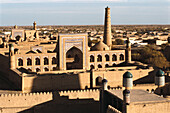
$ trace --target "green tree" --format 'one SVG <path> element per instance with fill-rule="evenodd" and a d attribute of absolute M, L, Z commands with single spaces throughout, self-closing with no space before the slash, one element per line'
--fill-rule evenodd
<path fill-rule="evenodd" d="M 124 41 L 121 39 L 117 39 L 114 41 L 112 41 L 112 44 L 115 45 L 124 45 Z"/>
<path fill-rule="evenodd" d="M 166 67 L 164 68 L 169 67 L 169 63 L 162 53 L 161 52 L 156 50 L 154 46 L 149 45 L 145 47 L 139 51 L 139 53 L 140 55 L 136 57 L 140 60 L 138 61 L 140 61 L 147 64 L 152 64 L 150 65 L 155 66 L 161 68 Z"/>

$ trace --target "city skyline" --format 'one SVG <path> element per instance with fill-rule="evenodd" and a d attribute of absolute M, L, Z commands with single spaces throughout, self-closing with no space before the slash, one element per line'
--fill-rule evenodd
<path fill-rule="evenodd" d="M 0 4 L 0 13 L 1 17 L 0 18 L 0 26 L 26 25 L 31 25 L 33 21 L 36 21 L 38 25 L 103 25 L 104 18 L 103 17 L 104 13 L 103 9 L 107 6 L 111 8 L 111 17 L 112 17 L 111 21 L 112 25 L 133 24 L 131 25 L 138 24 L 170 24 L 170 17 L 169 12 L 170 14 L 169 6 L 168 6 L 170 2 L 169 0 L 148 0 L 150 1 L 144 0 L 139 1 L 135 0 L 80 0 L 47 0 L 49 1 L 41 0 L 32 0 L 28 1 L 24 0 L 2 0 Z"/>

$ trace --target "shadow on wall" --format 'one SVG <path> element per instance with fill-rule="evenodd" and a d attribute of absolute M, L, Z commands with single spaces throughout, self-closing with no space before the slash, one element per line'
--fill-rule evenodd
<path fill-rule="evenodd" d="M 29 88 L 31 89 L 31 92 L 44 91 L 49 91 L 64 90 L 77 89 L 81 89 L 80 86 L 80 82 L 79 78 L 80 79 L 78 74 L 73 74 L 64 73 L 60 74 L 41 74 L 36 76 L 38 77 L 24 77 L 25 81 L 24 79 L 24 85 L 26 89 L 25 89 L 26 91 L 28 87 Z"/>
<path fill-rule="evenodd" d="M 163 95 L 165 97 L 168 95 L 170 95 L 170 76 L 165 76 L 166 84 L 162 87 L 160 87 L 156 88 L 154 92 L 159 95 Z"/>
<path fill-rule="evenodd" d="M 9 58 L 6 56 L 0 54 L 0 90 L 20 90 L 22 89 L 18 86 L 20 85 L 15 84 L 17 80 L 18 83 L 18 81 L 21 82 L 21 77 L 18 76 L 16 72 L 15 72 L 9 68 Z"/>
<path fill-rule="evenodd" d="M 50 101 L 37 105 L 34 106 L 29 109 L 23 111 L 17 112 L 20 113 L 99 113 L 99 109 L 100 105 L 99 106 L 99 101 L 95 101 L 92 99 L 68 99 L 68 97 L 66 96 L 60 96 L 58 92 L 53 92 L 53 99 L 54 100 Z"/>
<path fill-rule="evenodd" d="M 154 71 L 148 72 L 150 73 L 146 76 L 139 79 L 133 81 L 133 84 L 142 84 L 151 83 L 155 83 L 155 78 L 156 72 L 159 70 L 157 69 L 152 70 Z M 170 82 L 170 77 L 169 76 L 165 76 L 165 80 L 167 80 L 164 82 Z"/>
<path fill-rule="evenodd" d="M 156 72 L 154 69 L 153 71 L 149 72 L 149 74 L 148 75 L 133 81 L 133 84 L 143 84 L 150 83 L 154 83 L 154 79 Z"/>

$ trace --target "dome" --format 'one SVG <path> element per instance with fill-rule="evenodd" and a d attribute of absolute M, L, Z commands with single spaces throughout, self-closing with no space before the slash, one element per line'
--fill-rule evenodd
<path fill-rule="evenodd" d="M 133 78 L 133 75 L 129 72 L 128 71 L 123 74 L 123 78 Z"/>
<path fill-rule="evenodd" d="M 123 94 L 130 94 L 130 90 L 125 89 L 123 92 Z"/>
<path fill-rule="evenodd" d="M 103 78 L 102 83 L 108 82 L 106 79 L 104 79 Z"/>
<path fill-rule="evenodd" d="M 160 77 L 163 76 L 164 76 L 164 72 L 160 69 L 156 72 L 156 76 Z"/>
<path fill-rule="evenodd" d="M 97 43 L 92 47 L 91 46 L 91 51 L 98 51 L 109 50 L 109 47 L 101 41 Z"/>

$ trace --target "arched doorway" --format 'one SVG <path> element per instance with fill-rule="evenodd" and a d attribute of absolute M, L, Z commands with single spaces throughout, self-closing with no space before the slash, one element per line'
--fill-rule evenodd
<path fill-rule="evenodd" d="M 32 61 L 29 57 L 27 60 L 27 66 L 28 66 L 32 65 Z"/>
<path fill-rule="evenodd" d="M 38 68 L 36 68 L 36 72 L 40 72 L 41 70 Z"/>
<path fill-rule="evenodd" d="M 46 56 L 44 59 L 44 65 L 48 65 L 49 63 L 48 58 Z"/>
<path fill-rule="evenodd" d="M 96 86 L 98 86 L 102 85 L 102 77 L 98 76 L 96 79 Z"/>
<path fill-rule="evenodd" d="M 41 59 L 37 58 L 35 60 L 35 65 L 40 65 L 40 60 Z"/>
<path fill-rule="evenodd" d="M 109 61 L 109 55 L 105 55 L 105 61 Z"/>
<path fill-rule="evenodd" d="M 94 69 L 95 68 L 94 65 L 90 65 L 90 70 Z"/>
<path fill-rule="evenodd" d="M 52 64 L 57 64 L 57 60 L 54 56 L 52 59 Z"/>
<path fill-rule="evenodd" d="M 19 58 L 18 61 L 18 66 L 23 66 L 23 59 Z"/>
<path fill-rule="evenodd" d="M 92 54 L 90 57 L 90 62 L 94 62 L 94 56 Z"/>
<path fill-rule="evenodd" d="M 114 55 L 112 55 L 112 61 L 117 61 L 117 57 L 114 53 Z"/>
<path fill-rule="evenodd" d="M 118 60 L 123 61 L 124 59 L 124 55 L 122 54 L 121 53 L 119 58 L 121 58 Z"/>
<path fill-rule="evenodd" d="M 71 49 L 67 51 L 66 56 L 66 66 L 67 70 L 72 69 L 83 69 L 83 55 L 82 51 L 75 47 L 72 47 Z"/>

